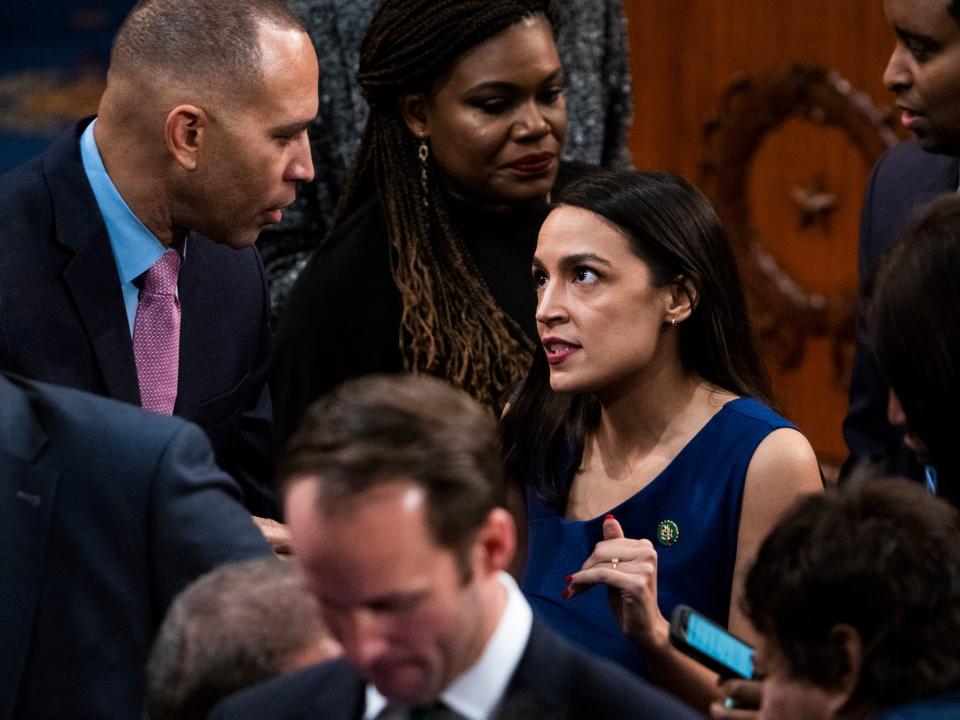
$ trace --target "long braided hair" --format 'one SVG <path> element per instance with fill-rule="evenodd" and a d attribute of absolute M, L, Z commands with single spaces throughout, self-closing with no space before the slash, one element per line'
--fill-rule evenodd
<path fill-rule="evenodd" d="M 428 159 L 426 193 L 422 185 L 417 141 L 401 117 L 399 98 L 405 94 L 429 91 L 438 77 L 463 53 L 523 19 L 537 15 L 551 16 L 548 0 L 384 0 L 372 20 L 363 42 L 357 79 L 371 108 L 356 159 L 338 205 L 334 224 L 338 224 L 375 192 L 379 197 L 386 216 L 393 278 L 403 300 L 399 341 L 405 369 L 439 376 L 460 387 L 484 404 L 495 406 L 503 395 L 528 369 L 534 346 L 518 324 L 498 306 L 451 223 L 433 159 Z"/>

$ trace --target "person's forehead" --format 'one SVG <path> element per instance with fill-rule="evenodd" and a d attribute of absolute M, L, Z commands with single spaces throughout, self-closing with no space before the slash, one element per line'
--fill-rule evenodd
<path fill-rule="evenodd" d="M 451 571 L 455 564 L 452 552 L 436 543 L 429 532 L 425 515 L 425 491 L 419 486 L 403 481 L 376 487 L 348 498 L 343 502 L 312 494 L 314 504 L 309 514 L 289 504 L 300 500 L 292 491 L 288 496 L 288 512 L 295 554 L 308 583 L 321 600 L 345 607 L 359 606 L 392 597 L 428 592 L 440 576 Z"/>
<path fill-rule="evenodd" d="M 549 70 L 562 70 L 549 20 L 541 16 L 531 16 L 512 25 L 472 47 L 454 60 L 440 84 L 471 85 L 487 82 L 522 82 L 526 71 L 542 64 Z"/>
<path fill-rule="evenodd" d="M 884 7 L 889 21 L 896 31 L 911 33 L 935 37 L 960 31 L 960 24 L 953 15 L 949 12 L 950 0 L 884 0 Z"/>
<path fill-rule="evenodd" d="M 436 548 L 427 524 L 427 492 L 421 485 L 405 479 L 389 480 L 355 494 L 325 492 L 321 476 L 295 482 L 287 496 L 287 514 L 294 537 L 302 537 L 306 549 L 326 557 L 332 555 L 350 556 L 355 562 L 365 561 L 371 555 L 390 554 L 397 558 L 400 552 L 413 557 Z"/>
<path fill-rule="evenodd" d="M 318 64 L 315 51 L 309 36 L 299 28 L 281 28 L 263 23 L 258 36 L 260 55 L 259 64 L 262 77 L 253 94 L 251 107 L 254 111 L 263 104 L 262 114 L 273 122 L 285 123 L 311 119 L 316 112 L 318 85 Z"/>

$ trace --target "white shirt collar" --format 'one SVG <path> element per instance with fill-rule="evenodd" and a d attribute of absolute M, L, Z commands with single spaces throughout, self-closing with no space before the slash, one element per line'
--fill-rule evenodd
<path fill-rule="evenodd" d="M 502 700 L 511 679 L 527 645 L 532 625 L 532 610 L 511 576 L 504 572 L 499 572 L 498 579 L 507 591 L 507 602 L 497 627 L 478 660 L 443 691 L 439 699 L 451 709 L 466 720 L 488 720 Z M 375 720 L 388 705 L 388 701 L 371 683 L 366 686 L 366 700 L 364 720 Z M 405 708 L 398 707 L 396 717 L 407 718 Z M 381 717 L 393 718 L 395 714 L 391 713 Z"/>

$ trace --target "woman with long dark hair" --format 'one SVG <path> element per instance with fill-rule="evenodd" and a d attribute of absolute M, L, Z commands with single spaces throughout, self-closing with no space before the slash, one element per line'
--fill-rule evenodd
<path fill-rule="evenodd" d="M 704 710 L 718 692 L 715 678 L 670 647 L 667 619 L 678 602 L 690 605 L 747 639 L 753 632 L 739 608 L 743 572 L 752 553 L 779 515 L 798 495 L 822 489 L 818 465 L 808 442 L 794 427 L 767 406 L 768 385 L 752 340 L 734 257 L 709 202 L 683 179 L 667 173 L 602 171 L 575 182 L 560 193 L 559 202 L 542 227 L 533 264 L 538 303 L 536 318 L 541 342 L 530 373 L 501 424 L 510 475 L 524 490 L 528 520 L 528 556 L 522 585 L 537 613 L 558 629 L 594 651 L 651 677 Z"/>
<path fill-rule="evenodd" d="M 557 181 L 566 126 L 562 67 L 557 56 L 547 0 L 385 0 L 376 12 L 363 42 L 358 78 L 371 109 L 351 175 L 340 199 L 332 234 L 303 271 L 293 291 L 277 338 L 272 385 L 278 436 L 288 437 L 308 403 L 346 378 L 370 373 L 407 370 L 441 376 L 491 407 L 525 373 L 536 342 L 528 274 L 537 231 L 548 209 L 545 200 Z"/>
<path fill-rule="evenodd" d="M 960 454 L 956 452 L 957 430 L 960 425 L 960 198 L 952 194 L 936 201 L 906 228 L 883 260 L 874 278 L 869 319 L 870 336 L 878 363 L 891 388 L 888 412 L 890 423 L 905 429 L 905 444 L 912 449 L 926 469 L 927 483 L 931 490 L 960 508 Z"/>

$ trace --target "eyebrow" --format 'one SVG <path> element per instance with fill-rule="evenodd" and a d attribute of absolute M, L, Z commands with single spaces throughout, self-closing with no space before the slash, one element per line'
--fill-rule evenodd
<path fill-rule="evenodd" d="M 295 135 L 308 128 L 313 119 L 312 117 L 311 119 L 271 128 L 271 133 L 277 135 Z"/>
<path fill-rule="evenodd" d="M 608 260 L 600 256 L 593 253 L 575 253 L 564 257 L 560 260 L 559 265 L 561 270 L 565 271 L 582 264 L 590 262 L 603 265 L 608 267 L 612 267 L 612 263 Z M 539 258 L 535 256 L 532 262 L 534 266 L 540 269 L 544 269 L 545 265 Z"/>
<path fill-rule="evenodd" d="M 928 35 L 908 30 L 898 27 L 894 27 L 894 33 L 899 39 L 907 41 L 911 40 L 934 45 L 940 44 L 940 41 Z"/>
<path fill-rule="evenodd" d="M 510 91 L 518 88 L 517 84 L 504 81 L 492 81 L 479 84 L 470 88 L 469 93 L 477 92 L 489 90 L 504 91 Z M 541 86 L 549 84 L 563 79 L 563 68 L 558 68 L 540 83 Z"/>

